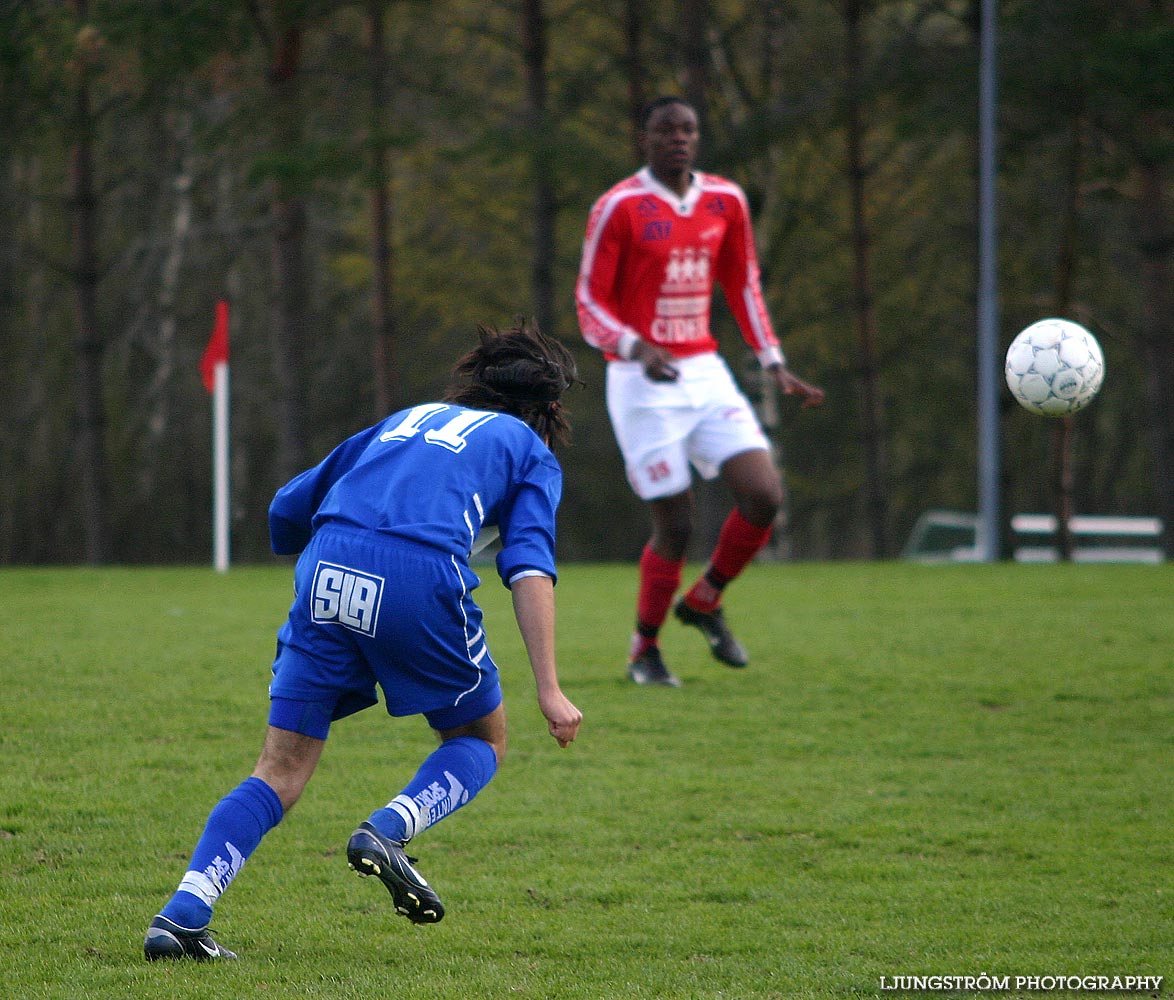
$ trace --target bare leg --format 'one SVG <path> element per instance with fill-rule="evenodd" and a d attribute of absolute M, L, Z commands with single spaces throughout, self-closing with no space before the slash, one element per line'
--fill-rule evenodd
<path fill-rule="evenodd" d="M 676 495 L 649 501 L 652 524 L 652 534 L 648 544 L 656 554 L 669 561 L 678 562 L 684 559 L 693 526 L 693 495 L 690 490 Z"/>
<path fill-rule="evenodd" d="M 462 726 L 436 732 L 442 743 L 461 736 L 471 736 L 485 741 L 493 748 L 498 764 L 503 761 L 507 750 L 508 727 L 504 703 L 487 715 Z"/>
<path fill-rule="evenodd" d="M 683 623 L 697 627 L 705 637 L 716 659 L 731 666 L 742 667 L 749 662 L 748 654 L 730 632 L 720 606 L 725 586 L 736 578 L 768 541 L 775 516 L 783 500 L 782 484 L 777 470 L 767 449 L 756 448 L 734 455 L 723 464 L 721 471 L 723 479 L 735 497 L 735 506 L 723 524 L 716 547 L 705 570 L 677 605 L 675 614 Z"/>
<path fill-rule="evenodd" d="M 783 489 L 779 473 L 767 450 L 756 448 L 733 456 L 724 463 L 721 469 L 722 478 L 734 496 L 737 507 L 747 522 L 759 527 L 767 527 L 771 525 L 783 501 Z"/>
<path fill-rule="evenodd" d="M 298 800 L 317 766 L 325 744 L 323 740 L 270 726 L 258 761 L 251 775 L 266 782 L 280 798 L 284 812 L 288 812 Z"/>

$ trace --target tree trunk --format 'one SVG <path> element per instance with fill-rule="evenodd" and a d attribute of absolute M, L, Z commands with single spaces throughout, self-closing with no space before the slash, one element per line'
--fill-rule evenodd
<path fill-rule="evenodd" d="M 1067 192 L 1055 278 L 1054 316 L 1066 317 L 1071 309 L 1072 295 L 1076 273 L 1077 247 L 1083 177 L 1083 141 L 1084 127 L 1083 114 L 1074 117 L 1068 163 Z M 1074 418 L 1070 416 L 1058 420 L 1053 435 L 1053 489 L 1054 511 L 1057 523 L 1056 544 L 1058 559 L 1065 562 L 1072 561 L 1073 539 L 1070 524 L 1074 511 L 1074 490 L 1075 478 L 1072 467 L 1072 455 L 1075 426 Z"/>
<path fill-rule="evenodd" d="M 109 560 L 108 491 L 105 451 L 106 419 L 102 388 L 102 364 L 106 347 L 96 306 L 99 271 L 97 252 L 98 226 L 98 197 L 95 189 L 92 146 L 95 124 L 87 76 L 90 53 L 79 50 L 77 87 L 73 96 L 72 145 L 69 157 L 69 201 L 72 279 L 76 333 L 75 343 L 78 381 L 78 443 L 81 468 L 83 534 L 85 557 L 89 565 L 99 565 Z M 75 0 L 74 9 L 80 24 L 87 18 L 87 0 Z"/>
<path fill-rule="evenodd" d="M 308 400 L 305 373 L 307 346 L 307 271 L 305 262 L 306 210 L 300 184 L 287 171 L 273 180 L 272 223 L 273 227 L 271 257 L 274 285 L 271 313 L 271 346 L 276 386 L 275 405 L 278 479 L 286 481 L 304 468 L 308 449 L 306 428 Z M 278 32 L 269 83 L 274 102 L 274 148 L 288 156 L 299 147 L 302 135 L 303 113 L 300 90 L 301 28 L 298 23 L 287 23 Z"/>
<path fill-rule="evenodd" d="M 624 61 L 627 80 L 627 91 L 634 159 L 635 164 L 642 164 L 643 156 L 639 137 L 640 119 L 644 107 L 648 100 L 644 87 L 645 71 L 643 53 L 643 27 L 644 19 L 643 0 L 626 0 L 624 7 L 625 51 Z"/>
<path fill-rule="evenodd" d="M 777 435 L 780 420 L 778 388 L 774 376 L 761 369 L 758 374 L 758 397 L 755 410 L 770 442 L 771 453 L 783 485 L 783 502 L 776 516 L 770 543 L 760 553 L 759 560 L 788 558 L 790 545 L 790 520 L 789 513 L 791 493 L 786 484 L 785 460 Z M 763 26 L 760 72 L 761 92 L 771 116 L 783 105 L 785 91 L 783 76 L 784 54 L 784 13 L 775 0 L 760 0 L 759 5 Z M 773 259 L 772 246 L 780 236 L 780 203 L 783 199 L 781 168 L 784 162 L 782 142 L 770 142 L 765 153 L 760 188 L 762 206 L 756 224 L 760 260 Z M 768 278 L 764 269 L 763 282 Z"/>
<path fill-rule="evenodd" d="M 368 17 L 370 48 L 369 68 L 371 93 L 371 161 L 370 198 L 372 229 L 372 293 L 374 401 L 375 419 L 380 419 L 395 409 L 398 383 L 395 370 L 395 349 L 397 337 L 393 290 L 394 286 L 391 241 L 391 195 L 389 177 L 389 156 L 383 137 L 383 117 L 385 112 L 388 70 L 384 37 L 385 0 L 368 0 Z"/>
<path fill-rule="evenodd" d="M 708 75 L 708 54 L 707 35 L 709 16 L 707 0 L 682 0 L 681 18 L 683 35 L 682 40 L 685 80 L 685 97 L 697 112 L 702 148 L 706 145 L 708 118 L 707 113 Z"/>
<path fill-rule="evenodd" d="M 861 429 L 866 475 L 866 506 L 872 557 L 883 558 L 889 556 L 887 466 L 883 405 L 879 391 L 875 343 L 876 335 L 871 280 L 871 236 L 867 222 L 866 187 L 869 170 L 864 157 L 864 129 L 861 110 L 863 86 L 862 49 L 860 34 L 863 6 L 861 0 L 847 0 L 844 7 L 846 32 L 846 101 L 848 174 L 850 187 L 853 265 L 853 312 L 857 338 L 861 404 Z"/>
<path fill-rule="evenodd" d="M 1156 496 L 1165 526 L 1164 548 L 1168 557 L 1174 558 L 1174 235 L 1166 211 L 1166 199 L 1161 163 L 1144 162 L 1139 165 L 1140 211 L 1140 247 L 1143 259 L 1142 270 L 1143 311 L 1141 332 L 1137 339 L 1146 375 L 1145 390 Z"/>
<path fill-rule="evenodd" d="M 554 274 L 557 203 L 554 184 L 551 127 L 547 105 L 547 63 L 548 47 L 546 17 L 542 0 L 524 0 L 522 11 L 522 36 L 526 83 L 527 105 L 526 111 L 530 135 L 533 191 L 533 236 L 531 278 L 533 307 L 540 329 L 550 335 L 555 335 Z"/>
<path fill-rule="evenodd" d="M 144 462 L 140 483 L 141 493 L 147 497 L 158 487 L 159 455 L 162 447 L 172 433 L 174 420 L 173 405 L 175 396 L 173 383 L 177 366 L 177 302 L 182 267 L 186 258 L 192 223 L 193 205 L 193 158 L 190 150 L 191 134 L 190 116 L 182 115 L 175 137 L 182 150 L 177 170 L 171 186 L 175 192 L 175 203 L 167 247 L 160 270 L 159 285 L 156 298 L 159 320 L 153 347 L 154 372 L 146 394 L 147 411 Z"/>

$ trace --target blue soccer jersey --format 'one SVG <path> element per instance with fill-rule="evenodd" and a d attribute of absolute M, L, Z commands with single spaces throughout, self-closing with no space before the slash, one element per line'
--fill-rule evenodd
<path fill-rule="evenodd" d="M 343 442 L 318 465 L 293 479 L 278 491 L 269 509 L 271 544 L 277 554 L 301 553 L 316 530 L 328 524 L 369 530 L 390 540 L 401 539 L 438 549 L 466 561 L 482 528 L 498 527 L 502 546 L 497 558 L 497 571 L 506 585 L 521 573 L 534 570 L 555 578 L 555 515 L 561 496 L 562 472 L 552 452 L 528 425 L 513 416 L 446 403 L 426 403 L 398 412 Z"/>

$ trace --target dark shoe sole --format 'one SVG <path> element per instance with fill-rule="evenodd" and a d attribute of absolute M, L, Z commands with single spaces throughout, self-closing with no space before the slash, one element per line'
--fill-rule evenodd
<path fill-rule="evenodd" d="M 749 656 L 745 649 L 729 632 L 728 627 L 723 630 L 727 633 L 723 638 L 721 625 L 713 624 L 715 616 L 693 610 L 681 598 L 674 607 L 674 615 L 683 624 L 696 628 L 702 633 L 710 647 L 713 657 L 724 664 L 736 669 L 745 668 L 749 663 Z"/>
<path fill-rule="evenodd" d="M 398 845 L 387 846 L 370 825 L 364 822 L 352 836 L 347 849 L 348 865 L 361 877 L 374 876 L 382 882 L 392 896 L 396 911 L 416 924 L 436 923 L 443 919 L 445 911 L 440 900 L 410 863 Z M 397 862 L 408 866 L 423 883 L 418 885 L 397 870 Z M 403 855 L 401 859 L 393 857 L 393 852 Z"/>

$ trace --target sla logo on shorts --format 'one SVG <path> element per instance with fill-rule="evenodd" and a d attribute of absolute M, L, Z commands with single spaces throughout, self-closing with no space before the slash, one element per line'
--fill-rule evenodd
<path fill-rule="evenodd" d="M 381 596 L 384 582 L 383 578 L 345 567 L 320 561 L 316 567 L 311 599 L 312 620 L 317 623 L 336 623 L 355 631 L 368 635 L 375 635 Z"/>

